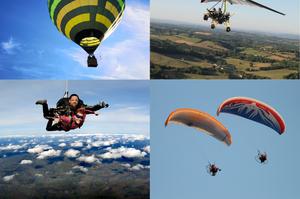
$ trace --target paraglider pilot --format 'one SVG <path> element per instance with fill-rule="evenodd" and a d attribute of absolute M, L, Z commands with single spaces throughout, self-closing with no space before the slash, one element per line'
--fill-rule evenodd
<path fill-rule="evenodd" d="M 47 100 L 38 100 L 35 104 L 43 106 L 43 115 L 48 121 L 46 128 L 47 131 L 62 131 L 60 130 L 68 131 L 72 129 L 80 128 L 83 124 L 85 119 L 86 114 L 97 114 L 94 112 L 103 108 L 107 108 L 109 105 L 104 102 L 100 102 L 100 103 L 93 106 L 89 106 L 84 104 L 77 94 L 73 94 L 68 98 L 64 97 L 59 100 L 56 105 L 56 108 L 48 108 Z"/>
<path fill-rule="evenodd" d="M 216 176 L 216 174 L 220 171 L 222 170 L 220 169 L 214 164 L 209 164 L 208 167 L 208 171 L 211 176 Z"/>
<path fill-rule="evenodd" d="M 267 163 L 267 153 L 266 152 L 260 153 L 262 152 L 258 151 L 257 159 L 261 162 L 258 163 L 265 164 Z"/>

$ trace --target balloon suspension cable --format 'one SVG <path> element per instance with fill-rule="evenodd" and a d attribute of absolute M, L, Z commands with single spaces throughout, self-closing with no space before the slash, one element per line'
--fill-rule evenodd
<path fill-rule="evenodd" d="M 214 8 L 221 2 L 223 2 L 223 0 L 221 0 L 219 1 L 210 8 L 209 10 L 212 10 Z M 223 4 L 224 3 L 222 3 L 222 4 Z"/>

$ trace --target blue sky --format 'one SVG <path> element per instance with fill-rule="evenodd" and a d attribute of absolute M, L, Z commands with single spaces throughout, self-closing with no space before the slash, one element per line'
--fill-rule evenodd
<path fill-rule="evenodd" d="M 234 14 L 231 19 L 231 23 L 232 29 L 259 31 L 281 33 L 300 34 L 300 2 L 297 0 L 284 1 L 280 0 L 255 0 L 258 2 L 265 5 L 287 14 L 285 17 L 280 15 L 258 7 L 242 5 L 235 5 L 229 6 L 229 11 Z M 201 4 L 199 0 L 186 1 L 178 0 L 151 0 L 151 19 L 160 19 L 191 23 L 202 25 L 211 26 L 208 22 L 203 21 L 203 15 L 206 11 L 206 9 L 214 5 L 214 3 L 205 3 Z M 224 29 L 223 25 L 218 27 Z M 168 13 L 164 11 L 168 9 Z"/>
<path fill-rule="evenodd" d="M 3 1 L 0 8 L 0 15 L 1 19 L 0 24 L 1 28 L 0 37 L 0 79 L 59 79 L 57 80 L 69 79 L 149 79 L 149 58 L 149 0 L 126 0 L 126 6 L 125 13 L 121 23 L 114 33 L 104 41 L 95 53 L 99 63 L 99 68 L 87 68 L 86 64 L 87 54 L 78 46 L 63 36 L 52 23 L 48 13 L 47 0 L 31 0 L 25 1 L 21 0 Z"/>
<path fill-rule="evenodd" d="M 300 197 L 299 183 L 300 175 L 298 171 L 300 160 L 298 152 L 300 148 L 299 142 L 300 136 L 299 131 L 300 93 L 298 92 L 300 85 L 299 81 L 195 81 L 151 81 L 151 187 L 151 199 L 158 199 L 165 198 L 180 199 L 184 198 L 195 199 L 208 198 L 213 199 L 224 198 L 238 199 L 269 198 L 276 199 Z M 235 96 L 242 96 L 254 98 L 264 102 L 275 108 L 284 118 L 286 125 L 286 132 L 282 135 L 277 134 L 274 130 L 265 126 L 237 116 L 224 113 L 217 117 L 216 112 L 219 105 L 226 99 Z M 165 128 L 164 123 L 169 113 L 177 108 L 185 107 L 198 109 L 210 114 L 215 117 L 227 127 L 231 134 L 233 143 L 229 147 L 215 139 L 194 129 L 181 125 L 171 124 Z M 206 173 L 205 167 L 209 161 L 214 162 L 223 170 L 218 176 L 212 177 Z M 259 165 L 254 158 L 258 149 L 268 152 L 270 162 L 266 165 Z"/>
<path fill-rule="evenodd" d="M 93 105 L 103 101 L 107 102 L 111 107 L 99 111 L 100 116 L 88 115 L 82 128 L 71 132 L 71 134 L 84 133 L 88 133 L 139 134 L 149 135 L 149 124 L 150 120 L 149 105 L 150 96 L 149 89 L 149 82 L 140 80 L 122 81 L 101 80 L 85 81 L 68 81 L 68 89 L 70 93 L 77 93 L 84 102 L 89 105 Z M 66 81 L 60 81 L 14 80 L 1 80 L 0 83 L 1 96 L 0 101 L 0 106 L 2 117 L 0 117 L 0 136 L 19 135 L 41 135 L 50 134 L 45 129 L 47 121 L 42 117 L 42 107 L 35 105 L 35 101 L 42 99 L 48 99 L 49 107 L 55 107 L 57 100 L 63 96 L 66 85 Z M 55 132 L 59 134 L 64 132 Z"/>

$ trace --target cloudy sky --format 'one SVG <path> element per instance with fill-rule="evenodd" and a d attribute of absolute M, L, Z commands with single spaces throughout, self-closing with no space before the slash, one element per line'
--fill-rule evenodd
<path fill-rule="evenodd" d="M 300 176 L 298 169 L 300 165 L 300 160 L 298 152 L 300 148 L 299 143 L 300 136 L 299 131 L 299 107 L 300 95 L 298 91 L 300 85 L 299 81 L 205 81 L 151 81 L 151 108 L 151 124 L 151 198 L 156 199 L 167 198 L 178 199 L 187 198 L 192 199 L 207 198 L 211 199 L 228 198 L 242 198 L 246 199 L 263 198 L 281 199 L 286 197 L 299 199 L 300 191 L 298 187 Z M 217 117 L 216 112 L 219 105 L 225 100 L 235 96 L 243 96 L 255 98 L 272 106 L 282 115 L 286 124 L 286 130 L 284 134 L 280 135 L 272 129 L 258 123 L 233 115 L 224 113 Z M 208 113 L 217 118 L 228 129 L 232 136 L 232 145 L 229 147 L 217 140 L 192 128 L 182 125 L 170 124 L 165 128 L 164 123 L 170 112 L 178 108 L 194 108 Z M 216 163 L 222 170 L 219 175 L 212 177 L 205 171 L 208 161 Z M 257 150 L 266 151 L 269 156 L 269 163 L 265 165 L 258 164 L 255 160 Z"/>
<path fill-rule="evenodd" d="M 286 17 L 255 6 L 235 5 L 229 6 L 229 11 L 234 14 L 231 20 L 231 25 L 233 29 L 247 30 L 268 32 L 281 33 L 300 34 L 300 4 L 299 0 L 291 0 L 287 1 L 277 0 L 255 0 L 258 2 L 286 14 Z M 210 25 L 203 20 L 203 13 L 205 13 L 207 8 L 211 7 L 216 3 L 205 3 L 201 4 L 199 0 L 186 1 L 178 0 L 151 0 L 151 19 L 169 20 L 204 25 L 208 26 Z M 168 9 L 168 13 L 164 11 Z M 220 28 L 225 28 L 221 26 Z"/>
<path fill-rule="evenodd" d="M 84 102 L 89 105 L 94 105 L 102 101 L 107 102 L 111 107 L 98 111 L 100 116 L 88 115 L 84 125 L 81 129 L 70 132 L 71 133 L 85 133 L 130 134 L 140 134 L 149 135 L 149 82 L 140 80 L 125 81 L 118 81 L 104 80 L 98 81 L 95 80 L 91 81 L 68 81 L 69 93 L 77 93 Z M 35 101 L 42 99 L 47 99 L 50 107 L 55 107 L 57 100 L 63 96 L 66 85 L 66 81 L 47 81 L 1 80 L 0 83 L 1 96 L 0 101 L 0 107 L 2 116 L 0 118 L 0 128 L 1 136 L 12 135 L 42 135 L 46 133 L 45 127 L 47 122 L 42 115 L 42 107 L 35 105 Z"/>
<path fill-rule="evenodd" d="M 60 160 L 64 157 L 73 162 L 70 166 L 68 172 L 62 171 L 59 175 L 62 177 L 68 175 L 72 175 L 74 170 L 79 170 L 83 173 L 87 173 L 91 170 L 97 169 L 101 172 L 102 163 L 108 163 L 112 160 L 114 160 L 114 164 L 117 162 L 128 171 L 132 172 L 136 171 L 145 170 L 150 168 L 149 161 L 150 152 L 149 137 L 141 134 L 137 135 L 133 134 L 113 135 L 100 134 L 96 135 L 84 134 L 52 134 L 49 136 L 27 136 L 14 139 L 11 137 L 0 137 L 0 158 L 6 159 L 14 164 L 27 165 L 25 169 L 32 169 L 42 159 L 49 160 L 45 163 L 52 164 L 57 156 Z M 17 176 L 17 182 L 19 177 L 26 174 L 23 172 L 17 172 L 12 170 L 8 173 L 5 173 L 6 176 L 1 176 L 3 181 L 6 182 L 12 181 Z M 37 171 L 32 170 L 31 174 L 37 177 L 47 176 L 47 172 Z M 10 161 L 11 155 L 16 155 L 19 157 L 23 157 L 22 160 Z M 124 160 L 125 157 L 128 161 Z M 9 165 L 13 167 L 15 165 Z"/>
<path fill-rule="evenodd" d="M 0 24 L 1 28 L 0 37 L 0 78 L 3 79 L 149 79 L 149 0 L 126 0 L 126 6 L 125 13 L 121 23 L 114 33 L 107 39 L 101 45 L 96 52 L 99 64 L 98 68 L 87 68 L 86 64 L 87 54 L 78 46 L 63 36 L 52 23 L 48 13 L 47 0 L 31 0 L 27 1 L 19 0 L 3 1 L 0 8 L 0 15 L 1 19 Z"/>

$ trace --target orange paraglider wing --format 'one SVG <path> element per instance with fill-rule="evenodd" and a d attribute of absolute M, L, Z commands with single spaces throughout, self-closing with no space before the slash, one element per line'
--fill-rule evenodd
<path fill-rule="evenodd" d="M 195 109 L 187 108 L 181 108 L 179 109 L 174 110 L 176 111 L 171 112 L 165 122 L 165 126 L 166 126 L 171 122 L 176 123 L 183 124 L 190 127 L 193 127 L 217 139 L 222 142 L 223 142 L 229 146 L 232 142 L 231 140 L 231 136 L 229 132 L 224 126 L 224 125 L 207 113 Z"/>

